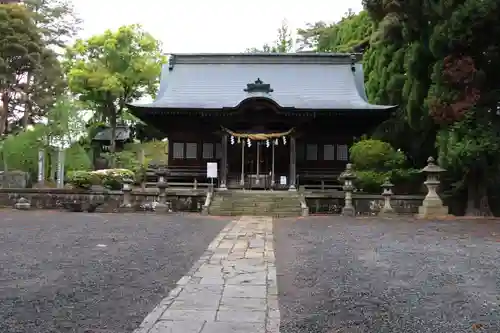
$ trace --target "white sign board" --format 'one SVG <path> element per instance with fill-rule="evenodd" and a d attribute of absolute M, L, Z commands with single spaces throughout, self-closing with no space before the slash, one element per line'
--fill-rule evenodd
<path fill-rule="evenodd" d="M 218 176 L 218 166 L 216 162 L 207 162 L 207 177 L 210 178 L 217 178 Z"/>
<path fill-rule="evenodd" d="M 280 179 L 280 185 L 287 185 L 287 177 L 285 176 L 281 176 Z"/>

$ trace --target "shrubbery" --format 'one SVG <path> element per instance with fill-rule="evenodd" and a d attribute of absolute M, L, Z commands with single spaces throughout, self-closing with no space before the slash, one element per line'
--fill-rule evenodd
<path fill-rule="evenodd" d="M 407 159 L 403 152 L 397 151 L 388 143 L 378 140 L 370 139 L 366 139 L 356 142 L 350 149 L 350 157 L 355 169 L 357 178 L 355 182 L 356 187 L 364 192 L 373 193 L 379 193 L 381 190 L 381 186 L 387 178 L 396 185 L 404 186 L 417 179 L 419 172 L 415 169 L 407 168 Z"/>
<path fill-rule="evenodd" d="M 103 169 L 105 170 L 87 171 L 75 171 L 68 173 L 67 183 L 77 188 L 84 189 L 90 189 L 94 185 L 101 185 L 108 189 L 113 190 L 119 190 L 122 188 L 123 180 L 126 179 L 134 180 L 134 172 L 130 170 L 126 169 Z"/>

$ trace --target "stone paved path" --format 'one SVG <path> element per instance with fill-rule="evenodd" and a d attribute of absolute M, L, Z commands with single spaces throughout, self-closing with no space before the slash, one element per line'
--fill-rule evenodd
<path fill-rule="evenodd" d="M 271 217 L 243 217 L 229 223 L 210 244 L 204 254 L 187 275 L 179 280 L 176 287 L 144 320 L 135 333 L 224 333 L 228 332 L 249 333 L 279 333 L 280 314 L 278 304 L 276 273 Z"/>

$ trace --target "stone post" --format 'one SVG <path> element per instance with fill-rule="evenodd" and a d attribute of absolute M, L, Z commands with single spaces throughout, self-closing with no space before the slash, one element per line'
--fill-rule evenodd
<path fill-rule="evenodd" d="M 39 149 L 38 152 L 38 174 L 37 181 L 40 186 L 42 186 L 44 185 L 45 177 L 45 150 L 43 149 Z"/>
<path fill-rule="evenodd" d="M 433 157 L 429 157 L 427 161 L 429 164 L 420 171 L 427 174 L 427 178 L 424 184 L 427 188 L 428 192 L 422 203 L 418 210 L 418 218 L 436 218 L 443 217 L 448 215 L 448 207 L 444 206 L 442 201 L 437 192 L 440 183 L 439 178 L 439 174 L 446 170 L 437 165 Z"/>
<path fill-rule="evenodd" d="M 384 189 L 382 195 L 384 199 L 384 205 L 381 209 L 379 213 L 379 215 L 386 216 L 394 215 L 395 214 L 395 210 L 393 208 L 391 204 L 391 198 L 393 194 L 392 188 L 395 186 L 391 183 L 389 178 L 386 178 L 385 182 L 380 186 Z"/>
<path fill-rule="evenodd" d="M 127 211 L 133 211 L 132 200 L 131 196 L 133 180 L 128 178 L 124 178 L 126 179 L 123 179 L 123 185 L 122 189 L 123 193 L 123 198 L 122 203 L 120 206 L 120 210 Z"/>
<path fill-rule="evenodd" d="M 166 189 L 168 186 L 168 184 L 166 180 L 166 177 L 168 173 L 166 169 L 161 168 L 156 171 L 156 173 L 158 177 L 157 187 L 159 191 L 159 200 L 154 209 L 155 211 L 162 212 L 168 212 L 169 208 L 166 199 Z"/>
<path fill-rule="evenodd" d="M 343 189 L 345 193 L 345 202 L 344 206 L 342 210 L 342 215 L 347 216 L 355 216 L 356 213 L 354 208 L 352 199 L 352 195 L 354 188 L 353 184 L 353 180 L 357 178 L 352 168 L 352 164 L 348 163 L 344 172 L 340 175 L 340 179 L 344 182 Z"/>
<path fill-rule="evenodd" d="M 65 151 L 63 148 L 59 148 L 58 152 L 57 169 L 57 188 L 64 188 L 64 184 L 65 166 Z"/>

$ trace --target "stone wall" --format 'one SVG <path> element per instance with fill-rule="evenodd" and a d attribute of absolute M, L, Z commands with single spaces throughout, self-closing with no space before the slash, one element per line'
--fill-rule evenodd
<path fill-rule="evenodd" d="M 310 214 L 340 214 L 344 203 L 344 195 L 341 191 L 337 193 L 321 194 L 306 194 L 306 200 Z M 353 194 L 353 204 L 358 215 L 376 215 L 380 210 L 384 203 L 384 201 L 381 195 L 371 194 Z M 393 195 L 391 202 L 392 206 L 398 214 L 407 215 L 412 215 L 418 213 L 418 208 L 422 203 L 425 195 Z"/>
<path fill-rule="evenodd" d="M 26 188 L 28 184 L 28 174 L 24 172 L 20 171 L 0 171 L 0 188 Z"/>
<path fill-rule="evenodd" d="M 27 199 L 31 204 L 31 208 L 36 209 L 65 209 L 78 211 L 77 206 L 83 204 L 83 210 L 88 210 L 89 206 L 95 207 L 95 212 L 119 212 L 123 197 L 123 191 L 114 191 L 98 190 L 86 191 L 71 189 L 50 189 L 46 188 L 40 189 L 21 189 L 17 188 L 7 189 L 0 189 L 0 207 L 13 207 L 22 198 Z M 173 212 L 183 211 L 194 212 L 200 212 L 205 201 L 206 193 L 203 191 L 174 191 L 167 191 L 166 201 Z M 142 211 L 151 210 L 153 201 L 158 201 L 158 192 L 153 190 L 142 191 L 138 190 L 131 193 L 132 205 L 132 210 L 137 211 Z"/>

